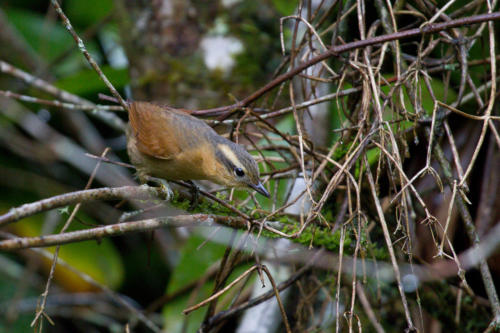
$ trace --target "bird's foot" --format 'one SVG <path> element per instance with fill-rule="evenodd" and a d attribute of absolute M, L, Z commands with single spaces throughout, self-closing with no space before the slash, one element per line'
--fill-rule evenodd
<path fill-rule="evenodd" d="M 173 192 L 171 188 L 166 180 L 161 178 L 146 176 L 145 178 L 146 180 L 157 184 L 163 197 L 165 201 L 170 201 L 173 197 Z"/>

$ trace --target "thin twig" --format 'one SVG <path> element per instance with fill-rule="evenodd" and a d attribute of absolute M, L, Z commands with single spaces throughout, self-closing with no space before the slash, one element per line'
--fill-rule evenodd
<path fill-rule="evenodd" d="M 120 223 L 104 226 L 52 235 L 47 235 L 36 237 L 28 237 L 16 238 L 0 241 L 0 249 L 9 251 L 27 248 L 42 247 L 46 247 L 71 243 L 89 240 L 98 240 L 105 237 L 113 237 L 136 232 L 141 232 L 153 230 L 163 227 L 213 226 L 216 223 L 236 229 L 241 229 L 245 230 L 247 227 L 246 221 L 240 218 L 236 217 L 219 216 L 210 214 L 194 214 L 190 215 L 180 215 L 169 217 L 162 217 L 131 222 Z"/>
<path fill-rule="evenodd" d="M 15 222 L 32 215 L 49 210 L 82 202 L 98 200 L 111 200 L 134 199 L 150 199 L 160 197 L 163 193 L 161 189 L 144 185 L 139 186 L 127 186 L 112 188 L 107 187 L 103 188 L 85 190 L 67 193 L 20 206 L 16 208 L 12 208 L 5 214 L 0 216 L 0 226 L 6 225 Z"/>
<path fill-rule="evenodd" d="M 104 74 L 100 68 L 87 50 L 83 42 L 74 29 L 71 24 L 69 20 L 64 13 L 57 0 L 51 0 L 51 2 L 63 22 L 64 25 L 71 35 L 75 41 L 78 47 L 87 60 L 91 66 L 96 72 L 101 79 L 105 84 L 113 95 L 119 102 L 122 107 L 126 110 L 128 110 L 128 105 Z"/>

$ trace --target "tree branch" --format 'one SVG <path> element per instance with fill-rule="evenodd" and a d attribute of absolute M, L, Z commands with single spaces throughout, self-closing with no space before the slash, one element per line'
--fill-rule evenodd
<path fill-rule="evenodd" d="M 488 21 L 500 20 L 500 12 L 493 12 L 449 21 L 440 23 L 430 24 L 417 28 L 374 37 L 356 41 L 337 46 L 331 46 L 328 51 L 320 54 L 301 64 L 289 71 L 279 76 L 241 101 L 237 103 L 227 106 L 204 110 L 193 111 L 192 115 L 220 115 L 247 106 L 274 88 L 310 67 L 330 57 L 336 57 L 343 53 L 357 49 L 396 40 L 400 40 L 437 32 L 451 28 L 480 23 Z"/>
<path fill-rule="evenodd" d="M 127 186 L 112 188 L 107 187 L 73 192 L 63 194 L 20 206 L 16 208 L 12 208 L 5 214 L 0 216 L 0 226 L 6 225 L 12 223 L 29 216 L 52 209 L 87 201 L 104 200 L 140 199 L 148 199 L 161 197 L 162 193 L 161 189 L 144 185 L 139 186 Z"/>
<path fill-rule="evenodd" d="M 12 250 L 59 245 L 95 239 L 97 240 L 104 237 L 112 237 L 140 231 L 148 231 L 167 226 L 172 227 L 183 227 L 203 224 L 203 226 L 210 226 L 216 223 L 233 228 L 242 229 L 246 229 L 247 225 L 246 220 L 236 217 L 212 215 L 213 214 L 196 214 L 192 215 L 181 215 L 142 220 L 138 221 L 121 223 L 88 229 L 58 234 L 35 237 L 14 238 L 0 241 L 0 250 Z"/>

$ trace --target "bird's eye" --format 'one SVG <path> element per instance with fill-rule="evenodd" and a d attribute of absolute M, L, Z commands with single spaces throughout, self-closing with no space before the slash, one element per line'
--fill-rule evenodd
<path fill-rule="evenodd" d="M 235 168 L 234 171 L 235 175 L 239 177 L 243 177 L 245 175 L 244 171 L 240 168 Z"/>

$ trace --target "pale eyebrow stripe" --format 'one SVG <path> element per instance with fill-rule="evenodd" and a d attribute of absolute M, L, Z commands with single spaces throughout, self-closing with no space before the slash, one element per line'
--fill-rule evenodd
<path fill-rule="evenodd" d="M 228 160 L 237 167 L 238 167 L 246 171 L 246 169 L 241 163 L 234 152 L 233 151 L 228 145 L 224 144 L 218 144 L 217 148 L 221 151 Z"/>

